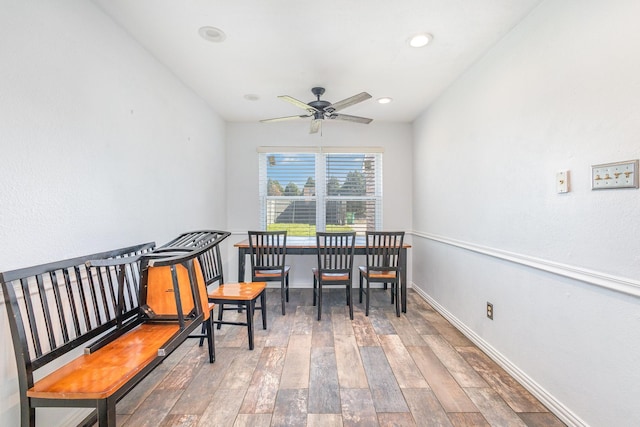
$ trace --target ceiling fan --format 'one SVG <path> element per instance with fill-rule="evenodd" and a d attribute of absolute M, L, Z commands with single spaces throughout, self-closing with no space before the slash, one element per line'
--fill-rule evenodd
<path fill-rule="evenodd" d="M 320 96 L 325 93 L 325 89 L 321 87 L 315 87 L 310 90 L 317 98 L 317 99 L 308 103 L 305 103 L 287 95 L 277 96 L 281 99 L 307 111 L 309 114 L 266 119 L 260 121 L 264 123 L 308 118 L 312 117 L 310 133 L 317 133 L 321 128 L 323 119 L 341 120 L 365 124 L 369 124 L 373 119 L 337 113 L 340 110 L 371 98 L 370 94 L 363 92 L 340 101 L 333 104 L 325 100 L 320 100 Z"/>

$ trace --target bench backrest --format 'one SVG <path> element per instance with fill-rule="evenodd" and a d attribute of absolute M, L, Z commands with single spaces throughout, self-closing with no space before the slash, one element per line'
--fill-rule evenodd
<path fill-rule="evenodd" d="M 11 331 L 22 393 L 33 385 L 33 372 L 71 350 L 116 327 L 133 320 L 139 312 L 140 263 L 136 262 L 125 264 L 124 270 L 114 266 L 87 266 L 88 262 L 93 260 L 116 259 L 134 257 L 151 252 L 156 243 L 146 243 L 139 245 L 31 267 L 0 273 L 0 279 Z M 118 295 L 118 273 L 124 281 L 121 300 Z"/>

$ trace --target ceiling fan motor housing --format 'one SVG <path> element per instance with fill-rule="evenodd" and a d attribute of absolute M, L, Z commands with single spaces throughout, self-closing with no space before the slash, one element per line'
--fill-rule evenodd
<path fill-rule="evenodd" d="M 308 105 L 322 111 L 327 107 L 331 105 L 331 103 L 327 101 L 323 100 L 319 100 L 315 101 L 312 101 L 308 103 Z"/>

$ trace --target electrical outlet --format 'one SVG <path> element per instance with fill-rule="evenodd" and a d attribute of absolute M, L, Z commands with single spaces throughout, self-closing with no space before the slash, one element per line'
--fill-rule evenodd
<path fill-rule="evenodd" d="M 487 302 L 486 310 L 486 314 L 489 319 L 493 320 L 493 304 L 489 302 Z"/>
<path fill-rule="evenodd" d="M 596 165 L 592 165 L 592 190 L 620 188 L 639 188 L 638 171 L 639 160 L 634 160 L 612 163 Z"/>

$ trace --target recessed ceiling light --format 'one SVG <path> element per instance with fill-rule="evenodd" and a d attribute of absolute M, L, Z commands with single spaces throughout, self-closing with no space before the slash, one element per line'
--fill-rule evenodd
<path fill-rule="evenodd" d="M 203 26 L 198 31 L 201 37 L 207 41 L 216 42 L 223 42 L 226 38 L 226 34 L 221 30 L 217 28 L 209 26 Z"/>
<path fill-rule="evenodd" d="M 430 34 L 426 33 L 422 33 L 412 36 L 409 40 L 409 45 L 412 47 L 417 47 L 415 48 L 423 47 L 430 43 L 430 42 L 433 38 L 434 37 Z"/>
<path fill-rule="evenodd" d="M 388 97 L 383 97 L 381 98 L 380 98 L 376 101 L 380 104 L 387 104 L 391 102 L 392 102 L 392 98 Z"/>
<path fill-rule="evenodd" d="M 249 101 L 256 101 L 260 99 L 258 95 L 254 94 L 246 94 L 245 96 L 244 94 L 244 99 L 248 100 Z"/>

